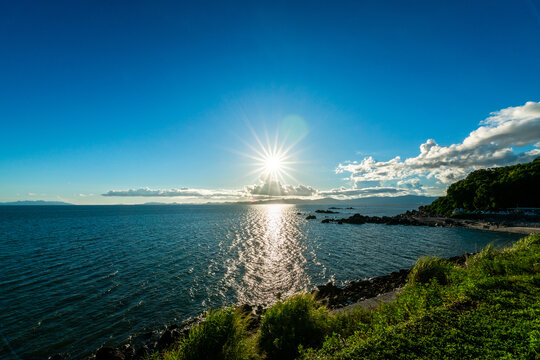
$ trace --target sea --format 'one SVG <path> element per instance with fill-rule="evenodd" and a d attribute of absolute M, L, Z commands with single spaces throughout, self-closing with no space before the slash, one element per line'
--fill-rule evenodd
<path fill-rule="evenodd" d="M 324 218 L 343 218 L 359 212 L 364 215 L 395 215 L 416 207 L 411 205 L 383 205 L 333 209 L 340 214 L 314 214 L 317 209 L 327 210 L 329 206 L 271 204 L 267 205 L 153 205 L 99 206 L 0 206 L 0 359 L 46 359 L 52 354 L 63 353 L 74 359 L 84 359 L 102 345 L 118 345 L 135 336 L 192 318 L 211 308 L 238 304 L 268 305 L 299 292 L 313 290 L 316 286 L 332 282 L 341 287 L 352 281 L 376 276 L 412 266 L 419 257 L 430 255 L 446 257 L 478 251 L 491 242 L 500 247 L 516 241 L 521 235 L 460 228 L 393 226 L 374 224 L 353 225 L 321 222 Z M 316 220 L 306 220 L 306 215 L 317 215 Z"/>

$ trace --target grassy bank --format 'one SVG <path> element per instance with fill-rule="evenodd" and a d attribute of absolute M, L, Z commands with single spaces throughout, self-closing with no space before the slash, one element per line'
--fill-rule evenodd
<path fill-rule="evenodd" d="M 357 359 L 366 358 L 371 359 L 418 358 L 433 359 L 484 358 L 488 359 L 501 358 L 540 359 L 540 235 L 532 235 L 522 239 L 509 249 L 497 250 L 489 247 L 467 260 L 464 266 L 458 266 L 436 258 L 424 258 L 419 260 L 409 276 L 408 283 L 395 302 L 381 306 L 373 311 L 356 310 L 350 313 L 333 315 L 317 303 L 311 295 L 299 295 L 277 304 L 264 313 L 258 327 L 248 332 L 248 319 L 236 309 L 229 308 L 210 312 L 205 321 L 191 330 L 188 337 L 166 352 L 152 355 L 152 359 Z"/>

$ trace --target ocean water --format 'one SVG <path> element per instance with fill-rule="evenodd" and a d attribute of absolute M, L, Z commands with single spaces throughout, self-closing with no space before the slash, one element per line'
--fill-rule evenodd
<path fill-rule="evenodd" d="M 352 280 L 380 275 L 412 266 L 417 258 L 424 255 L 451 256 L 479 250 L 490 242 L 503 244 L 517 240 L 519 235 L 455 228 L 408 227 L 371 224 L 357 225 L 320 224 L 324 217 L 345 217 L 357 212 L 366 215 L 395 215 L 413 207 L 401 206 L 358 207 L 354 209 L 340 209 L 337 215 L 317 215 L 317 220 L 305 220 L 315 209 L 328 209 L 320 206 L 274 205 L 217 205 L 157 206 L 0 206 L 0 359 L 44 359 L 55 353 L 69 353 L 74 358 L 83 358 L 103 344 L 116 345 L 135 335 L 195 316 L 209 308 L 238 304 L 270 304 L 278 299 L 332 281 L 341 286 Z"/>

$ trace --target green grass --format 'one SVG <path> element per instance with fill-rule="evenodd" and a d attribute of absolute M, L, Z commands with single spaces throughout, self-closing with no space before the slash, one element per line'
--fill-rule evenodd
<path fill-rule="evenodd" d="M 408 276 L 408 281 L 410 285 L 423 284 L 427 284 L 433 281 L 437 281 L 438 284 L 446 285 L 450 279 L 448 278 L 453 266 L 445 260 L 435 257 L 423 257 L 418 260 Z"/>
<path fill-rule="evenodd" d="M 314 299 L 312 295 L 297 295 L 284 302 L 279 302 L 265 312 L 262 318 L 258 336 L 259 350 L 270 359 L 281 359 L 285 360 L 297 358 L 298 354 L 298 345 L 316 347 L 321 345 L 326 335 L 330 335 L 332 327 L 328 310 L 317 303 Z"/>
<path fill-rule="evenodd" d="M 533 235 L 522 239 L 511 247 L 499 250 L 488 247 L 468 259 L 465 266 L 457 266 L 438 258 L 421 258 L 411 272 L 406 287 L 393 303 L 382 305 L 374 311 L 357 310 L 348 314 L 332 315 L 309 295 L 297 295 L 268 309 L 262 317 L 259 329 L 250 333 L 245 330 L 246 319 L 232 308 L 211 312 L 203 323 L 191 330 L 188 338 L 180 342 L 177 347 L 165 353 L 152 355 L 157 359 L 292 359 L 296 357 L 303 359 L 495 359 L 540 359 L 540 235 Z"/>
<path fill-rule="evenodd" d="M 233 360 L 254 359 L 252 346 L 246 330 L 247 318 L 234 308 L 223 308 L 225 309 L 215 310 L 208 312 L 205 320 L 191 329 L 187 337 L 184 339 L 175 347 L 162 354 L 156 353 L 152 355 L 151 359 L 178 360 Z"/>

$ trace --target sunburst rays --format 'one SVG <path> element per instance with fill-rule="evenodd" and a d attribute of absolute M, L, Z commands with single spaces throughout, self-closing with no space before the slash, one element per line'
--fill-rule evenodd
<path fill-rule="evenodd" d="M 250 176 L 257 175 L 261 181 L 268 183 L 284 183 L 289 180 L 298 182 L 292 173 L 295 172 L 295 165 L 300 164 L 295 159 L 298 151 L 293 151 L 294 147 L 297 145 L 298 141 L 287 144 L 287 135 L 280 139 L 278 130 L 272 139 L 265 131 L 264 141 L 260 138 L 254 130 L 250 128 L 256 143 L 256 145 L 243 141 L 248 148 L 250 149 L 251 153 L 240 153 L 241 155 L 253 160 L 252 166 L 255 168 L 247 174 Z"/>

